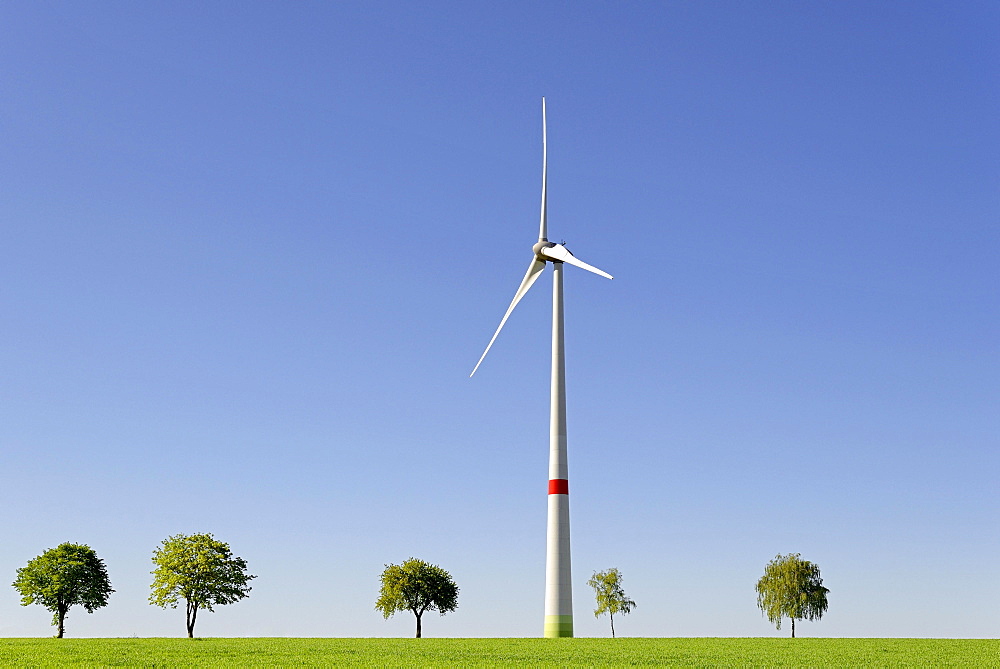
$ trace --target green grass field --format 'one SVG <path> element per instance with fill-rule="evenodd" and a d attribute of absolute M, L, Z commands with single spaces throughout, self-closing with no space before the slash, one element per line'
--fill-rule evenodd
<path fill-rule="evenodd" d="M 168 667 L 185 666 L 233 667 L 242 666 L 515 666 L 620 666 L 643 665 L 676 666 L 955 666 L 1000 667 L 1000 640 L 874 639 L 683 638 L 679 639 L 624 638 L 620 639 L 372 639 L 209 638 L 198 639 L 0 639 L 0 665 L 23 667 L 64 666 L 68 665 Z"/>

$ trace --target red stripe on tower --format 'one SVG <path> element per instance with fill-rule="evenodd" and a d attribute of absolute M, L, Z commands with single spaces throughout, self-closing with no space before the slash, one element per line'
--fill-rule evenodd
<path fill-rule="evenodd" d="M 549 482 L 548 494 L 568 494 L 568 479 L 550 479 Z"/>

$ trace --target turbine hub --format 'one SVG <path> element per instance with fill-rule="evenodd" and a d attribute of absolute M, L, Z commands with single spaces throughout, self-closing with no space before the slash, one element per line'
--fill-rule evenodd
<path fill-rule="evenodd" d="M 545 262 L 561 262 L 542 254 L 542 248 L 552 248 L 558 245 L 557 244 L 549 241 L 540 241 L 533 245 L 532 250 L 538 260 Z"/>

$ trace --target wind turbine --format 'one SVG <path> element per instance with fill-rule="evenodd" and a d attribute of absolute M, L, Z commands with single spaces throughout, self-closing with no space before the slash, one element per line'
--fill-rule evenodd
<path fill-rule="evenodd" d="M 513 310 L 542 273 L 547 263 L 551 263 L 553 270 L 552 345 L 550 410 L 548 507 L 544 637 L 573 637 L 573 627 L 568 488 L 563 299 L 563 283 L 562 270 L 565 262 L 610 279 L 611 275 L 576 258 L 564 245 L 551 242 L 547 239 L 547 156 L 545 101 L 543 96 L 542 103 L 543 131 L 543 170 L 539 238 L 532 248 L 533 256 L 526 273 L 497 329 L 469 377 L 474 376 Z"/>

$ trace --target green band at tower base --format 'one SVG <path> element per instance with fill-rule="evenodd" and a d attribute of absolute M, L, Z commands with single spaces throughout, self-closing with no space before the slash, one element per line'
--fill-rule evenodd
<path fill-rule="evenodd" d="M 573 615 L 545 615 L 544 634 L 545 639 L 546 638 L 573 637 Z"/>

